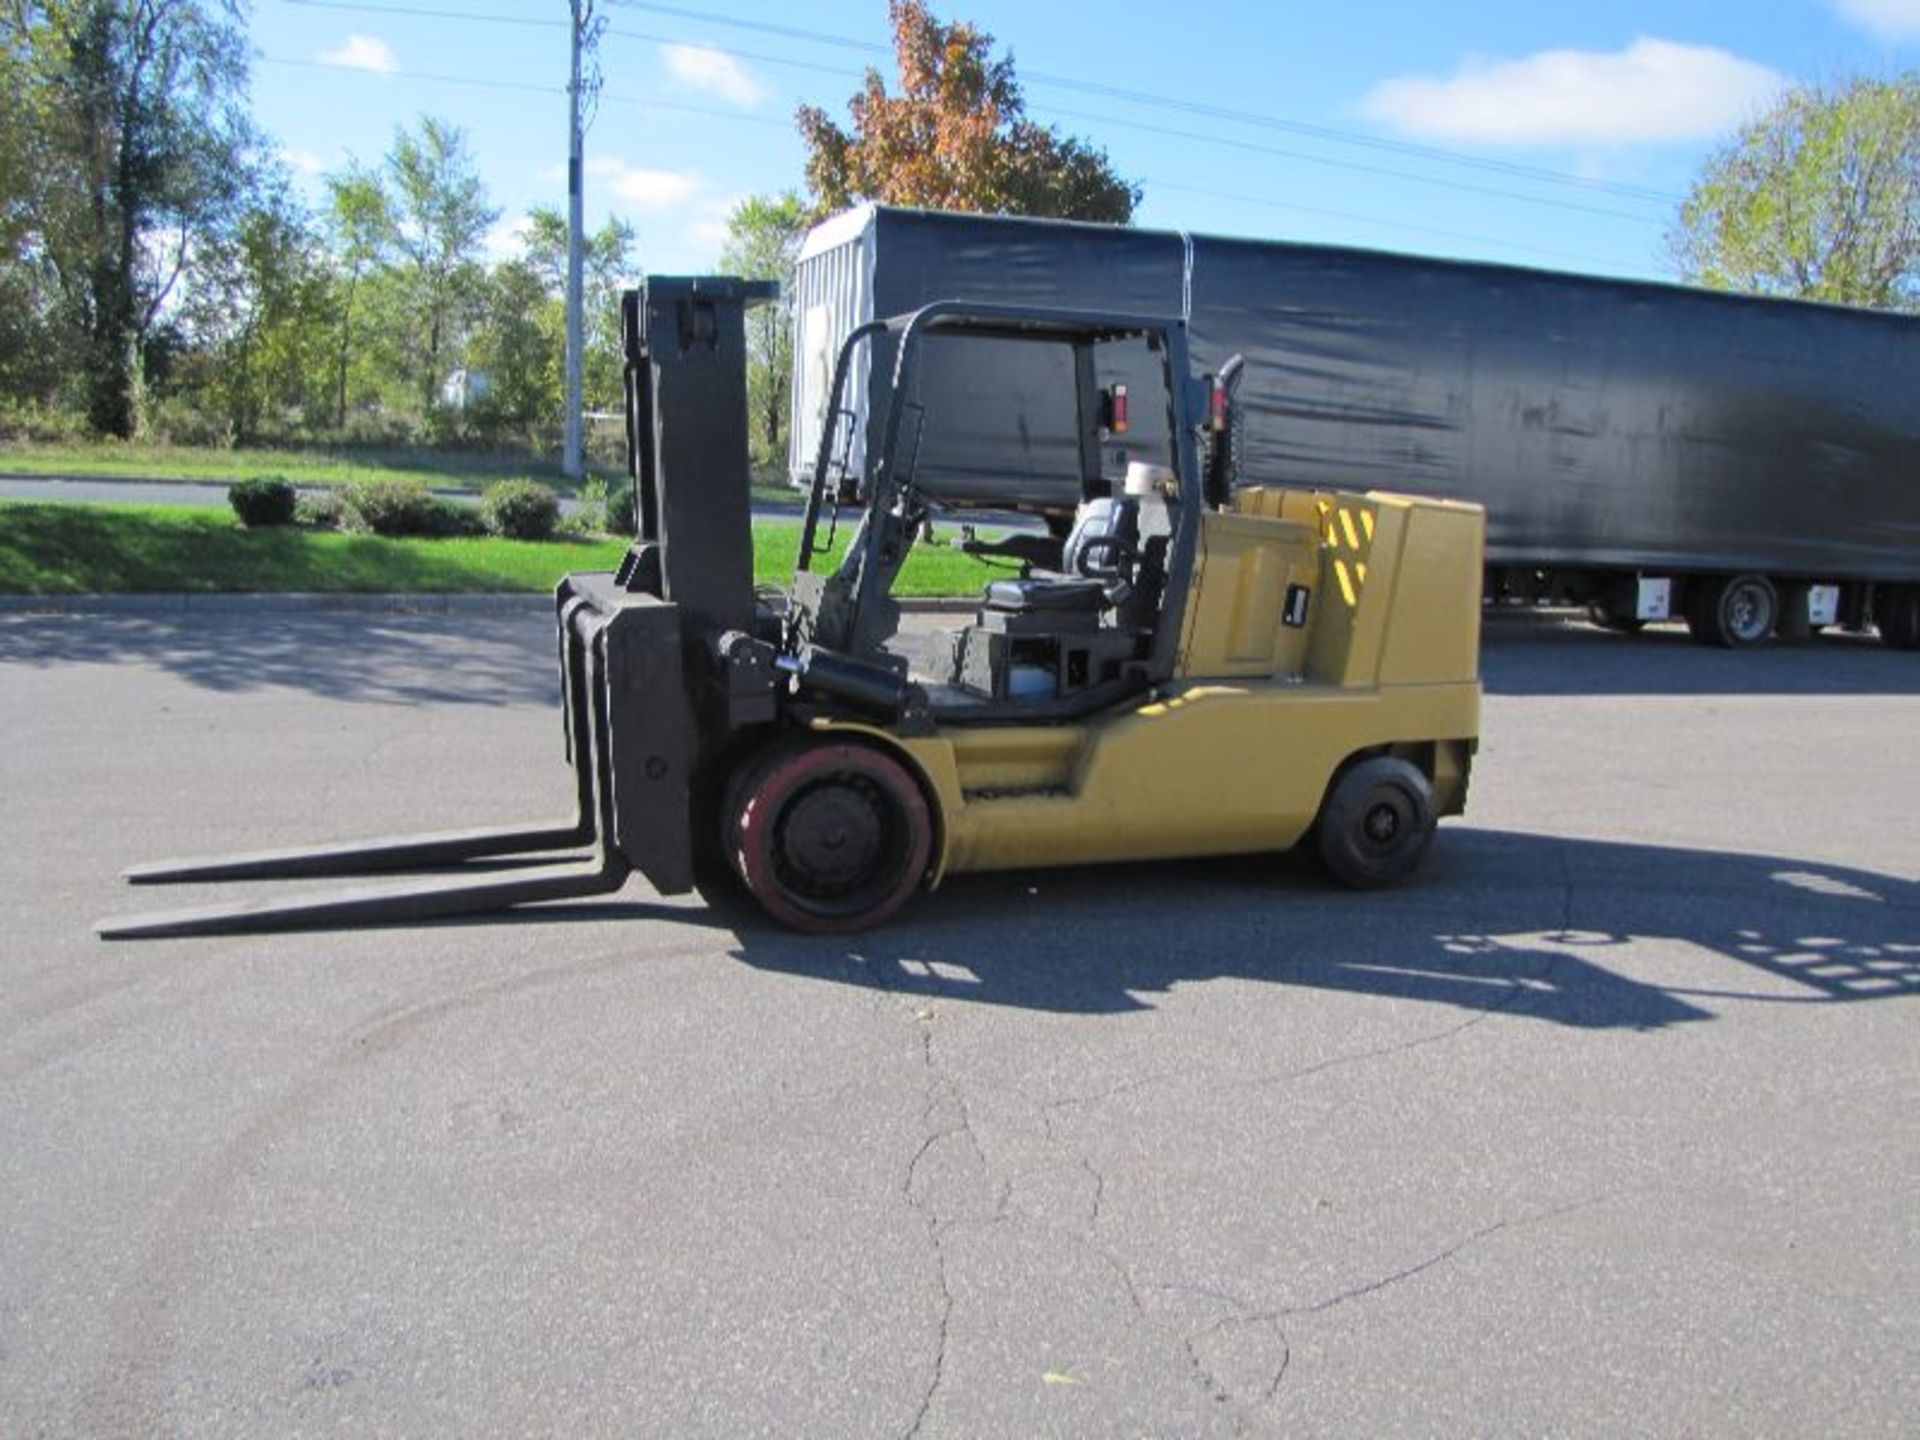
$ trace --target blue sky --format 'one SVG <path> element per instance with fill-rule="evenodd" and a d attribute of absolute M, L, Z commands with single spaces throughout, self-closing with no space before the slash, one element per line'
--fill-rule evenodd
<path fill-rule="evenodd" d="M 1507 0 L 1448 5 L 1419 0 L 1360 3 L 1065 4 L 1046 0 L 935 0 L 937 16 L 975 20 L 1013 54 L 1032 116 L 1105 148 L 1116 170 L 1145 187 L 1138 224 L 1466 257 L 1592 273 L 1667 278 L 1661 240 L 1700 160 L 1785 86 L 1920 67 L 1920 0 L 1625 0 L 1578 10 Z M 616 212 L 636 226 L 640 264 L 659 274 L 712 268 L 730 207 L 745 195 L 802 187 L 804 153 L 790 120 L 796 104 L 817 103 L 839 117 L 869 63 L 891 76 L 885 0 L 616 0 L 599 0 L 610 29 L 602 43 L 603 97 L 587 139 L 589 223 Z M 510 252 L 512 222 L 533 204 L 565 205 L 567 0 L 255 0 L 254 111 L 308 187 L 351 157 L 377 162 L 397 129 L 428 113 L 462 126 L 502 221 L 492 243 Z"/>

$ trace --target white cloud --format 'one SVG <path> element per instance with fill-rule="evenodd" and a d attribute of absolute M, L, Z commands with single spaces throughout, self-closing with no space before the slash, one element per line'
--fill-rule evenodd
<path fill-rule="evenodd" d="M 640 211 L 660 211 L 680 209 L 694 201 L 705 187 L 705 182 L 693 173 L 635 167 L 618 158 L 596 157 L 588 160 L 586 170 L 589 177 L 598 181 L 624 205 Z"/>
<path fill-rule="evenodd" d="M 344 44 L 334 50 L 323 52 L 316 57 L 320 63 L 340 68 L 355 69 L 382 75 L 392 74 L 397 68 L 396 58 L 390 46 L 379 38 L 355 34 L 348 36 Z"/>
<path fill-rule="evenodd" d="M 724 51 L 713 47 L 681 44 L 662 45 L 662 52 L 670 75 L 682 87 L 714 95 L 742 107 L 753 107 L 766 97 L 764 88 L 736 58 Z"/>
<path fill-rule="evenodd" d="M 312 152 L 299 149 L 284 149 L 280 150 L 280 158 L 290 171 L 307 178 L 315 178 L 325 174 L 328 165 L 322 158 Z"/>
<path fill-rule="evenodd" d="M 483 235 L 481 243 L 484 252 L 492 263 L 497 264 L 524 256 L 528 229 L 527 217 L 523 216 L 498 219 Z"/>
<path fill-rule="evenodd" d="M 697 248 L 706 254 L 705 268 L 715 268 L 718 263 L 718 257 L 730 237 L 729 217 L 745 197 L 742 193 L 726 197 L 711 197 L 702 201 L 698 215 L 687 224 L 685 231 L 686 244 Z"/>
<path fill-rule="evenodd" d="M 1885 39 L 1907 39 L 1920 38 L 1920 0 L 1836 0 L 1836 9 L 1847 20 Z"/>
<path fill-rule="evenodd" d="M 1385 80 L 1363 99 L 1364 112 L 1404 133 L 1427 139 L 1526 145 L 1691 141 L 1712 137 L 1747 119 L 1787 84 L 1775 71 L 1720 49 L 1640 37 L 1619 53 L 1548 50 L 1517 60 L 1469 60 L 1452 78 L 1408 77 Z"/>

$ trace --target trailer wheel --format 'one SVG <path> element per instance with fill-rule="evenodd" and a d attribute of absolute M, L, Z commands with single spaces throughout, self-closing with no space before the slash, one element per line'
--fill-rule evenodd
<path fill-rule="evenodd" d="M 873 927 L 890 917 L 923 882 L 931 852 L 931 824 L 927 803 L 912 775 L 894 758 L 867 744 L 811 742 L 780 745 L 751 763 L 730 788 L 726 828 L 729 856 L 745 887 L 773 918 L 795 929 L 816 933 L 837 933 Z"/>
<path fill-rule="evenodd" d="M 1590 623 L 1599 628 L 1617 633 L 1628 634 L 1638 633 L 1644 629 L 1646 621 L 1636 616 L 1620 614 L 1601 602 L 1593 602 L 1588 607 L 1588 616 Z"/>
<path fill-rule="evenodd" d="M 1877 626 L 1883 643 L 1892 648 L 1909 651 L 1920 650 L 1920 585 L 1887 586 L 1876 593 L 1874 600 Z"/>
<path fill-rule="evenodd" d="M 1402 880 L 1416 869 L 1432 838 L 1436 821 L 1431 784 L 1418 767 L 1399 758 L 1379 756 L 1355 764 L 1337 779 L 1325 800 L 1316 824 L 1318 854 L 1331 875 L 1355 889 L 1379 888 Z"/>
<path fill-rule="evenodd" d="M 1727 577 L 1701 577 L 1690 585 L 1685 617 L 1694 640 L 1722 648 L 1746 648 L 1762 644 L 1772 635 L 1781 611 L 1775 586 L 1764 575 L 1748 574 Z"/>

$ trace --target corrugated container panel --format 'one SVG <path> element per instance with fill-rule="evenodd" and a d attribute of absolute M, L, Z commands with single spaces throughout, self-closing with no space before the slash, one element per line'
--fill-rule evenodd
<path fill-rule="evenodd" d="M 796 263 L 793 303 L 794 330 L 789 472 L 795 485 L 809 484 L 817 455 L 835 365 L 842 344 L 853 330 L 873 318 L 874 223 L 876 211 L 870 206 L 831 219 L 810 234 Z M 856 424 L 852 461 L 856 468 L 864 461 L 865 411 L 870 355 L 865 346 L 858 354 L 847 392 L 861 420 Z"/>

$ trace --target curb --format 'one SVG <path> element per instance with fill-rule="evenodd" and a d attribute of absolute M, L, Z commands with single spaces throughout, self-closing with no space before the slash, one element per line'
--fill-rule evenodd
<path fill-rule="evenodd" d="M 508 593 L 397 594 L 337 593 L 197 593 L 60 595 L 46 596 L 0 595 L 0 614 L 80 615 L 91 614 L 133 615 L 228 614 L 286 612 L 447 613 L 542 611 L 552 609 L 552 597 L 546 593 Z"/>
<path fill-rule="evenodd" d="M 547 612 L 553 607 L 552 595 L 542 592 L 431 594 L 351 593 L 176 593 L 59 595 L 0 595 L 0 615 L 218 615 L 287 612 L 407 613 L 414 614 Z M 967 614 L 978 607 L 978 601 L 959 597 L 900 600 L 903 614 Z"/>

